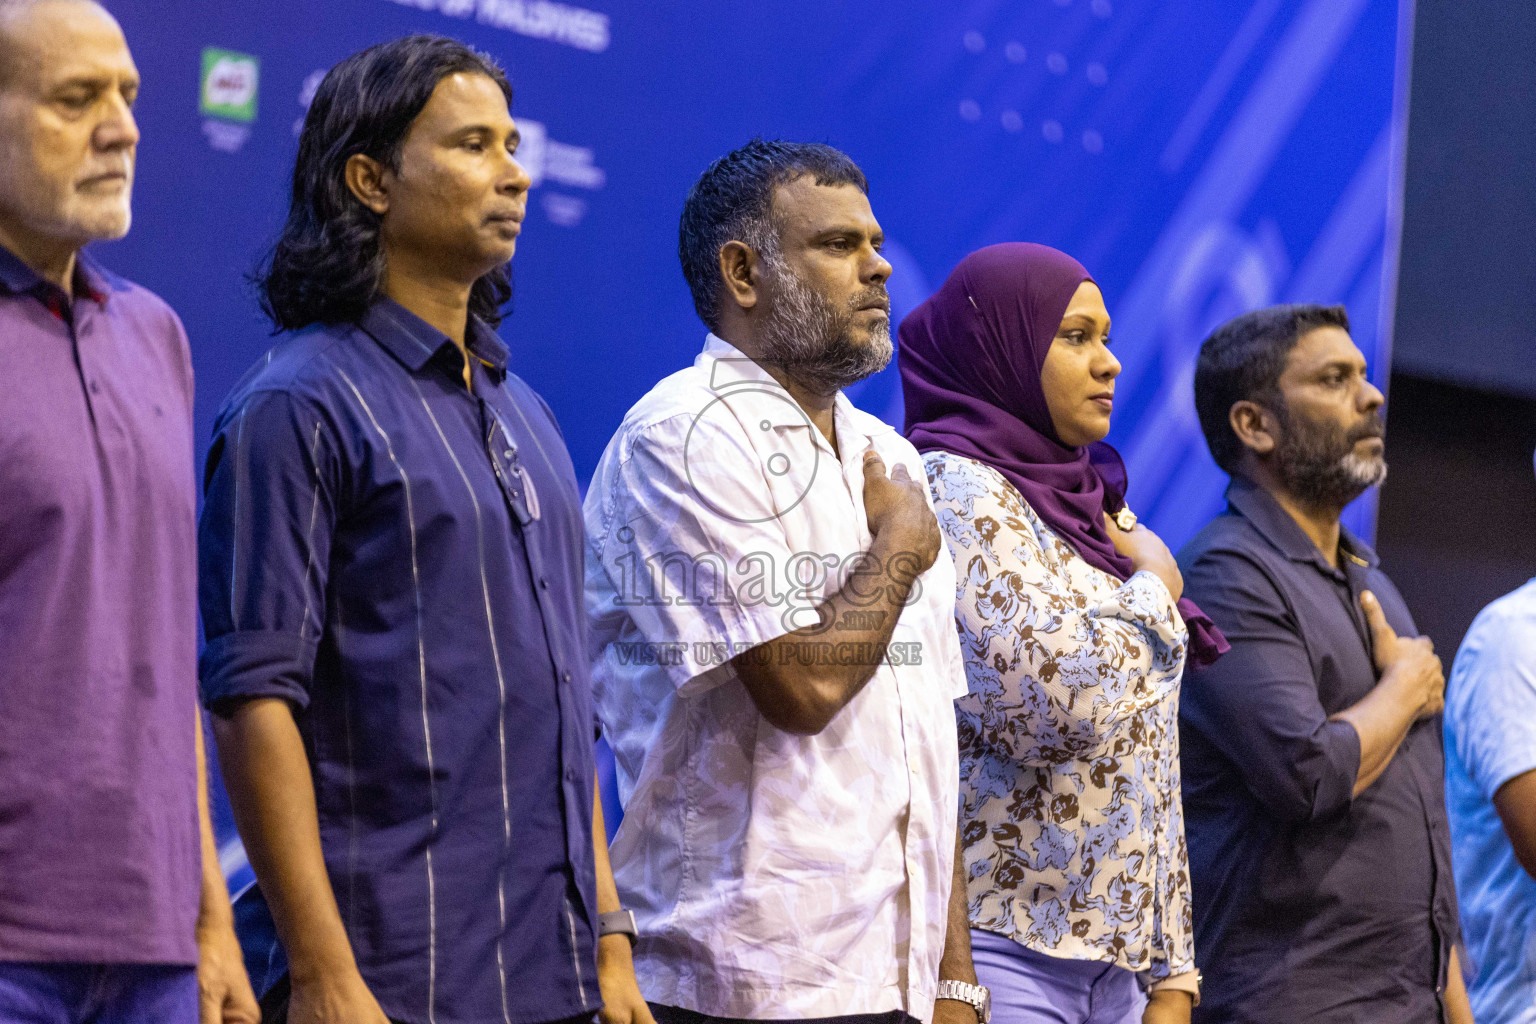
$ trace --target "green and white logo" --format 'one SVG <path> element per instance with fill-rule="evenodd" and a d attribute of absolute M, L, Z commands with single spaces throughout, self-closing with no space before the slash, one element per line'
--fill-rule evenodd
<path fill-rule="evenodd" d="M 255 56 L 208 46 L 202 53 L 202 76 L 199 108 L 203 114 L 236 122 L 253 122 L 256 116 L 257 106 L 258 60 Z"/>

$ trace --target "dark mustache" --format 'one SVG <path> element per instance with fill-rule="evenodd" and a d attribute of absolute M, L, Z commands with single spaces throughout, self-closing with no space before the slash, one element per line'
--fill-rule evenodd
<path fill-rule="evenodd" d="M 1348 442 L 1352 444 L 1360 440 L 1371 438 L 1384 439 L 1385 428 L 1383 419 L 1379 413 L 1373 415 L 1367 420 L 1350 431 L 1347 436 Z"/>
<path fill-rule="evenodd" d="M 855 312 L 869 306 L 877 304 L 889 315 L 890 309 L 890 303 L 887 291 L 884 287 L 875 287 L 861 292 L 851 299 L 848 306 L 849 312 Z"/>

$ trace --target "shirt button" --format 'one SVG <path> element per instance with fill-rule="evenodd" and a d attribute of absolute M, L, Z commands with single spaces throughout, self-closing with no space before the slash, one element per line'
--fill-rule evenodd
<path fill-rule="evenodd" d="M 99 382 L 93 380 L 89 382 L 89 388 L 92 394 L 98 394 L 100 390 Z"/>
<path fill-rule="evenodd" d="M 565 771 L 565 776 L 566 780 L 573 783 L 577 781 L 577 770 L 573 767 L 568 767 Z"/>
<path fill-rule="evenodd" d="M 541 589 L 548 590 L 548 583 L 546 578 L 541 577 L 538 582 Z"/>
<path fill-rule="evenodd" d="M 565 682 L 570 682 L 572 677 L 570 671 L 564 672 L 562 677 Z"/>
<path fill-rule="evenodd" d="M 514 453 L 512 449 L 506 449 L 503 453 L 504 458 L 509 459 L 513 457 Z"/>
<path fill-rule="evenodd" d="M 910 771 L 914 774 L 920 774 L 921 771 L 918 759 L 914 755 L 914 757 L 909 758 L 908 764 Z"/>

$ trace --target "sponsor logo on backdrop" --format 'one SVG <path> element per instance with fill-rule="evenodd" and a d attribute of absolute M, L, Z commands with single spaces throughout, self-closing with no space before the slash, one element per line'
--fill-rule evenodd
<path fill-rule="evenodd" d="M 252 55 L 215 47 L 205 47 L 202 52 L 199 110 L 205 117 L 203 125 L 205 135 L 214 149 L 226 152 L 236 152 L 246 143 L 251 131 L 250 125 L 256 120 L 259 76 L 259 59 Z"/>
<path fill-rule="evenodd" d="M 603 52 L 610 44 L 610 22 L 606 14 L 549 0 L 387 0 L 394 4 L 420 10 L 435 11 L 445 16 L 475 20 L 482 24 L 533 38 L 542 39 L 595 53 Z"/>
<path fill-rule="evenodd" d="M 548 183 L 590 190 L 600 190 L 606 183 L 606 173 L 594 164 L 595 154 L 591 149 L 558 141 L 550 137 L 546 124 L 522 117 L 515 117 L 522 138 L 517 157 L 529 174 L 534 188 Z M 540 197 L 540 206 L 551 222 L 561 227 L 576 227 L 585 216 L 587 204 L 584 199 L 560 192 L 545 190 Z"/>
<path fill-rule="evenodd" d="M 595 152 L 588 148 L 564 143 L 549 137 L 547 128 L 543 123 L 522 117 L 515 117 L 522 140 L 516 156 L 528 172 L 535 186 L 547 181 L 590 190 L 601 189 L 606 182 L 605 172 L 593 164 Z"/>

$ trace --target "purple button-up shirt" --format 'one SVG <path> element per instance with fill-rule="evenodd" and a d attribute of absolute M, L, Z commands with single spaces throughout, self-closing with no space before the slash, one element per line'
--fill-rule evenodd
<path fill-rule="evenodd" d="M 196 621 L 195 510 L 192 428 L 193 381 L 186 336 L 176 315 L 152 293 L 80 260 L 71 297 L 41 279 L 10 253 L 0 248 L 0 552 L 0 961 L 66 961 L 193 964 L 200 864 L 195 796 Z"/>

